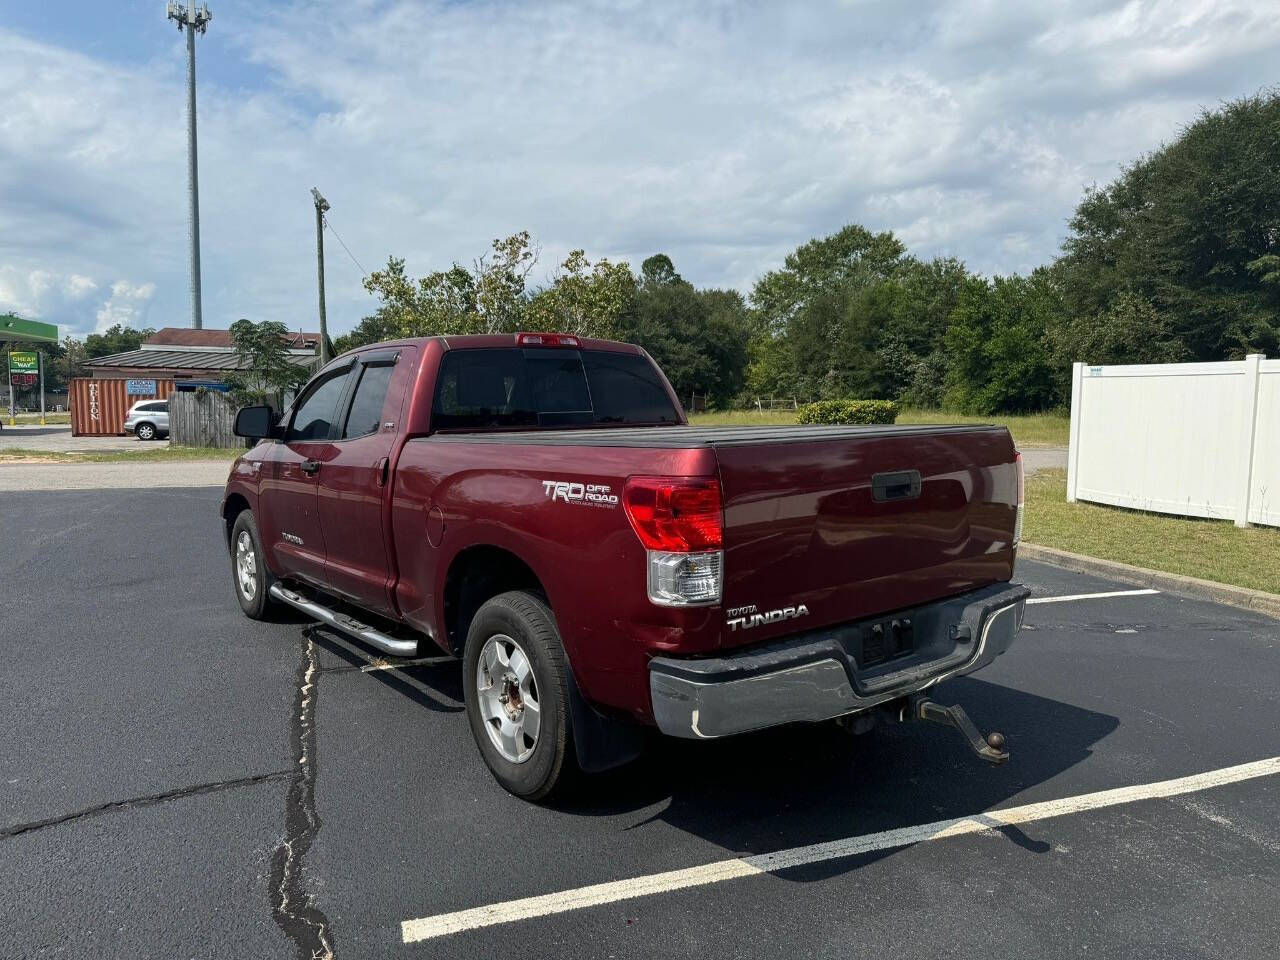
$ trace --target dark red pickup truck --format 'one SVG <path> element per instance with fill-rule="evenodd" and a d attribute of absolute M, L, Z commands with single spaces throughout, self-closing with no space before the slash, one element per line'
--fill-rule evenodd
<path fill-rule="evenodd" d="M 1008 648 L 1021 624 L 1028 590 L 1011 581 L 1022 513 L 1021 463 L 1006 429 L 986 426 L 690 427 L 673 390 L 646 352 L 632 345 L 551 334 L 416 338 L 345 353 L 318 372 L 281 419 L 264 406 L 240 410 L 236 433 L 262 441 L 234 462 L 222 506 L 238 601 L 249 617 L 265 617 L 276 603 L 288 604 L 393 656 L 418 656 L 434 647 L 462 657 L 467 716 L 484 759 L 502 786 L 523 797 L 542 798 L 572 769 L 600 770 L 634 757 L 645 724 L 677 737 L 714 738 L 786 723 L 833 720 L 860 731 L 880 719 L 932 718 L 959 726 L 977 752 L 996 763 L 1007 757 L 998 733 L 983 740 L 959 708 L 941 708 L 921 693 L 942 679 L 979 669 Z"/>

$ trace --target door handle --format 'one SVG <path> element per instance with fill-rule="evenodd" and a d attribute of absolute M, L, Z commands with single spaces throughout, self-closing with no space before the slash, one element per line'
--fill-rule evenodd
<path fill-rule="evenodd" d="M 375 469 L 377 472 L 377 478 L 376 482 L 378 487 L 385 487 L 388 477 L 389 458 L 383 457 L 378 460 L 375 464 Z"/>
<path fill-rule="evenodd" d="M 300 465 L 300 469 L 307 474 L 312 475 L 318 472 L 321 466 L 321 462 L 313 459 L 306 459 Z"/>

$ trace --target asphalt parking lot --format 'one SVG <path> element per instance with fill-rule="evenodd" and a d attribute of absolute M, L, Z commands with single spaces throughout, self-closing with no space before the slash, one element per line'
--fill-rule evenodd
<path fill-rule="evenodd" d="M 944 684 L 936 699 L 963 704 L 981 727 L 1006 733 L 1013 759 L 1000 769 L 978 763 L 950 730 L 928 725 L 893 726 L 856 739 L 826 728 L 784 730 L 708 744 L 655 741 L 639 763 L 591 782 L 559 807 L 536 807 L 507 796 L 487 774 L 464 723 L 458 665 L 442 660 L 392 669 L 345 639 L 297 620 L 267 625 L 243 619 L 234 600 L 216 513 L 219 488 L 4 492 L 0 547 L 6 565 L 0 717 L 0 957 L 853 957 L 1274 957 L 1280 933 L 1280 629 L 1280 622 L 1220 605 L 1156 594 L 1030 562 L 1019 570 L 1038 598 L 1016 647 L 983 673 Z"/>
<path fill-rule="evenodd" d="M 84 452 L 88 453 L 130 451 L 145 448 L 147 443 L 132 436 L 93 436 L 73 437 L 70 424 L 49 424 L 45 426 L 29 423 L 21 423 L 14 426 L 5 425 L 0 432 L 0 450 L 17 448 L 58 453 Z"/>

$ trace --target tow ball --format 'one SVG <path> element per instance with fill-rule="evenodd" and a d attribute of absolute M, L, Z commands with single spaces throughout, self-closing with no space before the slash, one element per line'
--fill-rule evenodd
<path fill-rule="evenodd" d="M 979 758 L 992 764 L 999 765 L 1008 761 L 1009 756 L 1004 735 L 993 730 L 984 737 L 960 705 L 943 706 L 922 695 L 911 698 L 910 714 L 918 719 L 951 726 L 959 732 Z"/>

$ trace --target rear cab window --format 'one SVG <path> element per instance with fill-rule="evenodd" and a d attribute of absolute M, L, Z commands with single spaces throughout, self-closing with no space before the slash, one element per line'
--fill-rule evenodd
<path fill-rule="evenodd" d="M 630 425 L 679 424 L 679 415 L 651 361 L 643 355 L 601 350 L 553 348 L 454 349 L 443 356 L 433 406 L 432 430 L 474 430 L 535 427 L 560 428 L 613 424 Z"/>

